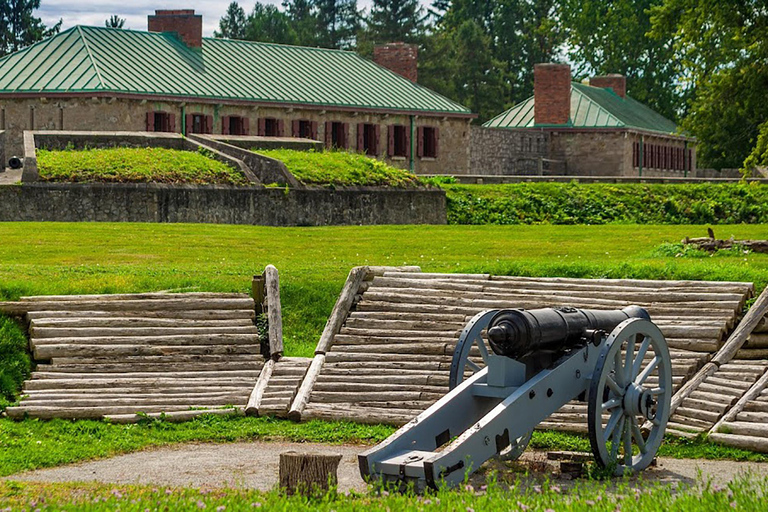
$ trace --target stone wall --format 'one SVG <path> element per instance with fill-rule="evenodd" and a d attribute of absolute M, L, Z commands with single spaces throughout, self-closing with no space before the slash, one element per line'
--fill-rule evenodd
<path fill-rule="evenodd" d="M 467 174 L 469 167 L 469 118 L 422 115 L 414 116 L 391 113 L 370 113 L 302 107 L 270 107 L 241 104 L 191 103 L 172 102 L 119 98 L 88 98 L 54 99 L 36 98 L 32 99 L 3 99 L 0 103 L 0 130 L 7 130 L 6 155 L 21 155 L 23 151 L 23 130 L 59 130 L 120 131 L 145 131 L 147 127 L 147 113 L 153 111 L 167 112 L 175 115 L 177 133 L 182 131 L 182 120 L 186 114 L 211 115 L 213 121 L 212 134 L 222 134 L 222 116 L 241 116 L 249 119 L 250 133 L 257 134 L 258 118 L 282 119 L 286 135 L 290 135 L 292 119 L 318 122 L 318 140 L 325 141 L 325 121 L 348 122 L 348 148 L 356 150 L 358 124 L 369 123 L 381 126 L 377 157 L 397 167 L 409 169 L 411 163 L 408 157 L 387 157 L 387 126 L 392 125 L 410 126 L 413 120 L 415 134 L 420 126 L 439 127 L 439 150 L 437 158 L 418 158 L 414 139 L 413 166 L 417 174 Z"/>
<path fill-rule="evenodd" d="M 438 189 L 328 190 L 307 189 L 291 190 L 268 188 L 218 186 L 181 186 L 150 184 L 70 184 L 35 183 L 31 184 L 0 186 L 0 221 L 62 221 L 206 223 L 294 226 L 401 224 L 446 224 L 446 201 L 444 191 Z"/>
<path fill-rule="evenodd" d="M 472 126 L 470 142 L 471 151 L 470 156 L 470 167 L 472 175 L 535 175 L 562 174 L 557 170 L 552 169 L 544 163 L 549 156 L 549 135 L 546 131 L 538 130 L 513 130 Z"/>

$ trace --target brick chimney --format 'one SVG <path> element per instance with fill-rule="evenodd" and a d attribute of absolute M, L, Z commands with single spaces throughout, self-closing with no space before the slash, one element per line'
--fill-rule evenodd
<path fill-rule="evenodd" d="M 536 125 L 560 125 L 569 123 L 570 115 L 571 80 L 570 66 L 566 64 L 543 63 L 534 65 L 534 120 Z"/>
<path fill-rule="evenodd" d="M 396 42 L 383 45 L 378 45 L 374 47 L 374 51 L 373 58 L 374 62 L 408 79 L 413 82 L 417 82 L 418 49 L 416 45 L 399 42 Z"/>
<path fill-rule="evenodd" d="M 176 33 L 180 40 L 185 43 L 188 47 L 195 48 L 202 48 L 202 15 L 195 15 L 194 9 L 184 9 L 182 10 L 156 10 L 154 15 L 148 15 L 148 31 L 153 32 L 171 32 Z"/>
<path fill-rule="evenodd" d="M 626 97 L 626 76 L 619 74 L 607 74 L 609 75 L 591 77 L 589 80 L 589 85 L 594 87 L 609 88 L 613 90 L 619 97 L 624 98 Z"/>

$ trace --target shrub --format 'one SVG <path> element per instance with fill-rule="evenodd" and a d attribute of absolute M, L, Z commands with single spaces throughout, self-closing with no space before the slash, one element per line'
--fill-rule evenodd
<path fill-rule="evenodd" d="M 26 335 L 18 324 L 10 318 L 0 316 L 0 411 L 15 401 L 24 380 L 28 377 L 31 370 L 31 361 L 27 349 L 27 342 Z"/>

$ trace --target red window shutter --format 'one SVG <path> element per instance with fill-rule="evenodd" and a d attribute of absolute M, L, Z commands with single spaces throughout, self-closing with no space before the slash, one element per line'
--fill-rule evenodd
<path fill-rule="evenodd" d="M 409 158 L 411 157 L 411 131 L 407 125 L 404 130 L 405 134 L 406 152 L 406 157 Z"/>
<path fill-rule="evenodd" d="M 260 136 L 265 136 L 266 130 L 266 119 L 264 118 L 259 118 L 258 121 L 258 128 L 257 135 Z"/>
<path fill-rule="evenodd" d="M 242 120 L 242 129 L 243 135 L 248 135 L 250 134 L 249 119 L 248 117 L 244 117 Z"/>
<path fill-rule="evenodd" d="M 205 117 L 205 122 L 204 133 L 209 134 L 213 133 L 213 117 L 210 115 L 206 116 Z"/>
<path fill-rule="evenodd" d="M 318 122 L 313 120 L 310 124 L 311 138 L 315 140 L 319 139 L 318 138 Z"/>
<path fill-rule="evenodd" d="M 342 136 L 341 147 L 346 150 L 349 146 L 349 123 L 342 123 Z"/>
<path fill-rule="evenodd" d="M 372 154 L 376 156 L 380 154 L 379 147 L 380 149 L 381 126 L 377 124 L 378 125 L 374 125 L 374 135 L 375 139 L 374 144 L 372 150 Z"/>
<path fill-rule="evenodd" d="M 357 123 L 357 151 L 363 152 L 365 148 L 364 136 L 365 128 L 365 124 L 361 123 Z"/>
<path fill-rule="evenodd" d="M 422 158 L 424 155 L 424 135 L 425 131 L 423 126 L 419 126 L 417 129 L 417 157 Z"/>
<path fill-rule="evenodd" d="M 300 128 L 300 121 L 298 120 L 293 120 L 292 123 L 292 127 L 291 134 L 292 132 L 292 137 L 296 138 L 300 138 L 301 137 Z"/>
<path fill-rule="evenodd" d="M 146 131 L 150 132 L 154 131 L 155 122 L 154 121 L 155 116 L 155 112 L 151 111 L 147 112 L 146 119 Z"/>
<path fill-rule="evenodd" d="M 331 148 L 333 143 L 333 139 L 332 132 L 333 124 L 331 121 L 327 121 L 326 123 L 325 121 L 325 135 L 324 133 L 325 143 L 326 147 Z"/>
<path fill-rule="evenodd" d="M 278 121 L 277 119 L 277 136 L 279 137 L 283 137 L 285 133 L 284 130 L 284 121 L 283 119 L 279 119 Z"/>
<path fill-rule="evenodd" d="M 395 150 L 395 125 L 388 125 L 388 130 L 387 154 L 391 157 L 394 156 Z"/>
<path fill-rule="evenodd" d="M 193 115 L 191 114 L 187 114 L 185 119 L 186 133 L 194 133 L 193 128 L 194 128 L 193 123 Z"/>
<path fill-rule="evenodd" d="M 230 133 L 230 116 L 222 116 L 221 120 L 222 126 L 222 134 L 227 135 L 231 134 Z"/>
<path fill-rule="evenodd" d="M 169 125 L 169 131 L 172 132 L 176 132 L 176 127 L 175 114 L 171 113 L 168 115 Z"/>
<path fill-rule="evenodd" d="M 434 139 L 433 143 L 434 151 L 434 157 L 437 158 L 439 154 L 439 127 L 435 127 L 433 131 L 433 135 Z"/>

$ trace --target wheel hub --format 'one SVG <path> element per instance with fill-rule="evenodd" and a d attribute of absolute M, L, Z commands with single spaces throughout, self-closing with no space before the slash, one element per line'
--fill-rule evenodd
<path fill-rule="evenodd" d="M 645 388 L 641 385 L 631 383 L 626 390 L 623 399 L 623 408 L 627 416 L 635 416 L 640 415 L 648 420 L 653 420 L 656 415 L 657 403 L 655 397 L 651 394 L 650 390 Z"/>

